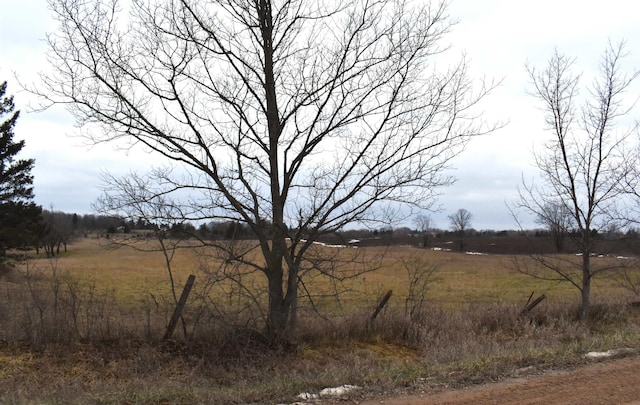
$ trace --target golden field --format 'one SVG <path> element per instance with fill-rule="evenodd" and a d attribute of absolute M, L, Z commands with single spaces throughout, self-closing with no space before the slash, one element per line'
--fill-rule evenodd
<path fill-rule="evenodd" d="M 551 300 L 579 300 L 579 291 L 569 284 L 539 280 L 518 272 L 511 256 L 507 255 L 476 255 L 454 252 L 436 251 L 406 246 L 393 246 L 384 248 L 347 249 L 340 259 L 350 274 L 363 273 L 343 281 L 339 287 L 325 277 L 315 276 L 310 284 L 310 288 L 322 291 L 333 291 L 338 287 L 343 292 L 342 300 L 358 307 L 375 301 L 388 290 L 393 290 L 392 302 L 404 299 L 408 295 L 409 279 L 407 267 L 402 262 L 412 262 L 415 266 L 433 266 L 435 270 L 430 278 L 426 295 L 429 301 L 447 306 L 454 306 L 470 303 L 525 303 L 532 291 L 537 295 L 544 294 Z M 161 251 L 150 251 L 158 248 L 154 241 L 138 242 L 135 249 L 128 246 L 116 246 L 108 239 L 85 238 L 70 246 L 69 251 L 53 259 L 41 257 L 33 260 L 31 265 L 43 269 L 55 267 L 57 271 L 83 283 L 94 283 L 101 290 L 112 291 L 121 303 L 135 302 L 149 294 L 164 295 L 171 291 L 165 259 Z M 199 275 L 201 268 L 197 252 L 189 249 L 177 249 L 171 263 L 178 294 L 189 274 Z M 592 290 L 593 298 L 622 295 L 626 294 L 611 280 L 595 278 Z M 252 283 L 264 282 L 262 275 L 255 273 Z M 611 260 L 606 258 L 594 258 L 595 261 Z M 202 279 L 196 277 L 196 286 Z"/>

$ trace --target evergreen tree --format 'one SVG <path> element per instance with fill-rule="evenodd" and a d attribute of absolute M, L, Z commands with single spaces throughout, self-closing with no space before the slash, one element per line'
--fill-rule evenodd
<path fill-rule="evenodd" d="M 41 216 L 42 209 L 33 202 L 33 176 L 31 172 L 35 163 L 34 159 L 18 159 L 17 156 L 24 146 L 24 141 L 14 142 L 14 130 L 20 111 L 14 111 L 15 107 L 12 96 L 5 96 L 8 82 L 2 82 L 0 86 L 0 257 L 3 257 L 9 248 L 21 248 L 37 245 L 44 229 Z"/>

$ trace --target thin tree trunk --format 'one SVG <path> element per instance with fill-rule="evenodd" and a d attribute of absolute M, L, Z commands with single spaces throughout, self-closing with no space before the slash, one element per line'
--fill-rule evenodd
<path fill-rule="evenodd" d="M 297 266 L 293 268 L 289 268 L 287 294 L 286 298 L 287 304 L 289 308 L 289 319 L 287 327 L 288 338 L 293 338 L 295 335 L 297 327 L 298 294 L 298 270 Z"/>
<path fill-rule="evenodd" d="M 583 260 L 582 267 L 583 274 L 581 294 L 581 300 L 580 319 L 585 319 L 588 317 L 590 308 L 590 288 L 591 282 L 590 259 L 590 252 L 585 251 L 583 254 Z"/>

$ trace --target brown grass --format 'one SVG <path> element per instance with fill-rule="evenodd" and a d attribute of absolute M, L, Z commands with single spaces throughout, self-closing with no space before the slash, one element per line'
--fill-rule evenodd
<path fill-rule="evenodd" d="M 531 292 L 543 293 L 552 299 L 578 299 L 576 289 L 565 283 L 548 282 L 540 281 L 516 271 L 510 256 L 500 255 L 471 255 L 458 253 L 427 250 L 401 246 L 389 249 L 379 265 L 377 256 L 380 248 L 365 248 L 362 260 L 370 259 L 377 266 L 382 266 L 381 271 L 367 272 L 360 276 L 343 282 L 343 289 L 348 290 L 342 297 L 344 302 L 359 306 L 364 300 L 368 306 L 387 290 L 393 289 L 395 301 L 407 295 L 407 275 L 400 262 L 404 258 L 417 255 L 425 264 L 432 263 L 438 267 L 437 275 L 429 287 L 429 301 L 444 304 L 460 305 L 471 302 L 525 302 Z M 103 239 L 84 239 L 73 246 L 70 253 L 55 260 L 57 269 L 85 283 L 97 283 L 102 289 L 114 291 L 119 302 L 133 303 L 150 294 L 157 295 L 167 294 L 170 288 L 164 261 L 161 252 L 141 252 L 128 247 L 110 249 L 110 243 Z M 190 273 L 199 273 L 199 267 L 193 250 L 179 250 L 172 264 L 177 284 L 183 285 Z M 594 296 L 607 296 L 621 293 L 617 286 L 611 279 L 595 279 L 593 290 Z M 334 287 L 324 276 L 313 279 L 314 291 L 332 292 Z M 39 258 L 39 267 L 50 267 L 49 259 Z M 255 282 L 263 282 L 261 275 L 257 274 Z"/>
<path fill-rule="evenodd" d="M 191 334 L 188 343 L 177 330 L 176 341 L 160 342 L 172 305 L 167 274 L 161 253 L 142 253 L 132 248 L 107 249 L 104 240 L 86 239 L 72 246 L 70 252 L 52 261 L 44 258 L 33 259 L 0 283 L 0 379 L 0 403 L 203 404 L 292 402 L 299 392 L 316 392 L 325 387 L 347 384 L 360 385 L 369 393 L 419 386 L 423 390 L 434 389 L 443 384 L 460 385 L 513 375 L 518 369 L 559 367 L 580 362 L 585 351 L 640 346 L 640 312 L 628 306 L 626 298 L 611 280 L 602 279 L 594 285 L 594 312 L 589 322 L 576 320 L 578 292 L 565 284 L 547 283 L 516 273 L 508 256 L 477 256 L 393 246 L 382 259 L 384 267 L 335 285 L 319 277 L 312 280 L 314 291 L 327 292 L 326 297 L 314 296 L 314 303 L 323 310 L 324 318 L 313 312 L 307 300 L 301 304 L 300 334 L 292 346 L 269 349 L 251 329 L 239 328 L 237 321 L 247 322 L 254 315 L 241 313 L 225 317 L 221 311 L 245 308 L 229 302 L 225 286 L 216 284 L 207 297 L 196 294 L 206 279 L 193 250 L 178 251 L 172 265 L 179 288 L 191 272 L 199 275 L 186 319 Z M 419 297 L 425 302 L 407 311 L 409 273 L 402 263 L 410 258 L 437 269 Z M 549 297 L 526 316 L 519 315 L 531 291 Z M 393 290 L 392 299 L 373 323 L 369 319 L 380 296 L 389 289 Z M 359 266 L 377 267 L 379 250 L 361 250 Z M 263 281 L 258 273 L 245 279 L 258 287 Z M 342 290 L 339 303 L 328 293 Z M 356 273 L 356 268 L 340 268 L 346 273 Z M 214 310 L 212 302 L 226 303 Z M 343 260 L 355 252 L 340 253 Z"/>

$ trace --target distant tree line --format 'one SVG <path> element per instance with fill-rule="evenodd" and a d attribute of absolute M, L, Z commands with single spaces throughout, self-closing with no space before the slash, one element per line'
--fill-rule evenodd
<path fill-rule="evenodd" d="M 195 225 L 189 222 L 167 225 L 147 221 L 143 219 L 133 219 L 106 215 L 69 213 L 51 210 L 42 210 L 40 233 L 21 242 L 21 248 L 35 248 L 38 252 L 43 249 L 48 256 L 55 256 L 67 250 L 68 245 L 77 239 L 94 235 L 98 237 L 111 237 L 118 234 L 138 234 L 141 239 L 159 228 L 166 227 L 168 238 L 194 238 L 204 240 L 248 240 L 256 237 L 252 229 L 239 221 L 212 221 Z M 408 244 L 427 248 L 445 246 L 450 242 L 452 250 L 465 250 L 460 247 L 460 238 L 464 237 L 466 241 L 512 238 L 548 239 L 552 241 L 554 250 L 558 248 L 557 234 L 553 229 L 545 228 L 526 230 L 477 230 L 473 228 L 461 229 L 443 229 L 425 226 L 424 221 L 416 221 L 416 227 L 399 226 L 395 228 L 387 226 L 376 229 L 367 228 L 342 230 L 323 237 L 319 242 L 346 245 L 375 245 Z M 618 241 L 630 241 L 640 239 L 640 230 L 633 228 L 626 230 L 611 229 L 605 232 L 592 231 L 592 237 L 603 240 Z M 579 230 L 568 230 L 567 237 L 577 234 Z M 292 233 L 296 229 L 288 229 Z"/>

